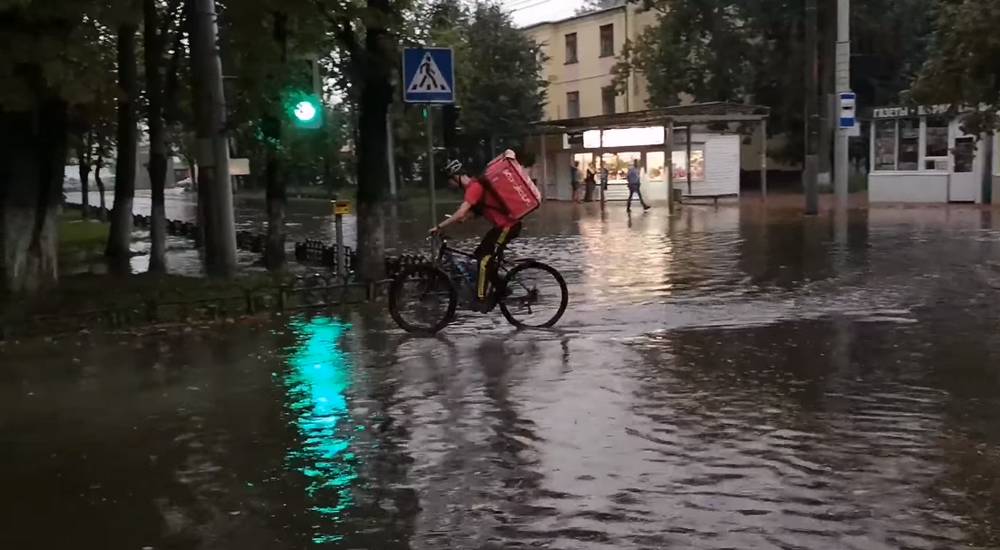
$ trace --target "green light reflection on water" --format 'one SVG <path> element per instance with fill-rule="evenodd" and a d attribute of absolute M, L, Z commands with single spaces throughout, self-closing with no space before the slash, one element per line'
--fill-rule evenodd
<path fill-rule="evenodd" d="M 288 360 L 288 370 L 283 379 L 286 390 L 288 407 L 301 441 L 300 447 L 289 450 L 286 464 L 307 477 L 306 494 L 312 503 L 310 510 L 325 520 L 332 521 L 336 524 L 354 503 L 352 484 L 358 478 L 355 454 L 351 452 L 352 436 L 358 430 L 349 426 L 350 421 L 347 394 L 352 382 L 352 364 L 340 345 L 343 336 L 350 326 L 334 319 L 320 317 L 306 318 L 291 319 L 290 327 L 297 340 Z M 313 533 L 314 544 L 325 544 L 339 541 L 343 538 L 340 534 Z"/>

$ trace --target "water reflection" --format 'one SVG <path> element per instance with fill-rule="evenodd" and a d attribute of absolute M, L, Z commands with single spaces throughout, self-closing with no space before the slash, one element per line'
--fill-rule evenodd
<path fill-rule="evenodd" d="M 288 450 L 287 465 L 307 477 L 305 489 L 311 508 L 323 521 L 313 537 L 314 543 L 321 544 L 342 540 L 342 534 L 329 531 L 329 527 L 337 525 L 345 512 L 354 505 L 352 485 L 358 477 L 356 455 L 352 452 L 353 434 L 364 427 L 351 427 L 347 396 L 352 384 L 353 367 L 348 356 L 341 347 L 341 339 L 350 327 L 335 319 L 315 317 L 294 319 L 289 325 L 296 339 L 288 361 L 289 371 L 282 377 L 287 399 L 287 412 L 301 439 L 300 447 Z"/>

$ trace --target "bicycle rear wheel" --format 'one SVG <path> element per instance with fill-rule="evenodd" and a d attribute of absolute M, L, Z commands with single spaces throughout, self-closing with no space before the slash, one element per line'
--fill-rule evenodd
<path fill-rule="evenodd" d="M 509 271 L 505 279 L 506 296 L 500 300 L 499 305 L 502 313 L 509 323 L 519 328 L 551 328 L 561 319 L 568 305 L 568 288 L 562 275 L 555 269 L 539 262 L 528 262 L 518 265 Z"/>
<path fill-rule="evenodd" d="M 399 274 L 394 280 L 390 288 L 389 299 L 390 314 L 399 326 L 408 332 L 422 334 L 435 334 L 449 324 L 454 317 L 457 305 L 457 292 L 447 274 L 431 265 L 409 267 Z"/>

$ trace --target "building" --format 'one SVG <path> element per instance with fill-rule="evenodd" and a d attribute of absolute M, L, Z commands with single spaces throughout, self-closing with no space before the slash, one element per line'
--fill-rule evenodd
<path fill-rule="evenodd" d="M 539 125 L 538 154 L 541 161 L 535 170 L 546 198 L 564 200 L 574 199 L 571 183 L 576 166 L 581 174 L 579 180 L 588 171 L 598 174 L 603 168 L 609 171 L 608 200 L 619 200 L 628 197 L 626 177 L 629 168 L 638 162 L 644 177 L 643 193 L 650 198 L 665 200 L 668 196 L 667 157 L 671 159 L 673 179 L 684 184 L 674 186 L 687 196 L 739 196 L 743 137 L 734 131 L 709 130 L 702 125 L 709 122 L 759 122 L 766 119 L 766 109 L 728 104 L 710 104 L 694 110 L 650 109 L 647 80 L 640 74 L 632 74 L 620 94 L 614 86 L 613 69 L 618 62 L 626 41 L 639 42 L 643 29 L 656 23 L 657 15 L 651 11 L 641 11 L 632 3 L 528 27 L 522 30 L 538 43 L 547 57 L 543 77 L 548 83 L 548 99 L 544 121 Z M 685 123 L 669 134 L 667 124 Z"/>
<path fill-rule="evenodd" d="M 625 5 L 596 11 L 558 21 L 541 23 L 522 30 L 538 43 L 547 57 L 543 77 L 549 82 L 548 93 L 549 99 L 545 113 L 545 120 L 557 120 L 645 110 L 648 106 L 648 94 L 644 79 L 637 75 L 629 79 L 626 93 L 619 95 L 614 92 L 612 69 L 619 59 L 626 40 L 636 41 L 642 30 L 656 21 L 653 12 L 639 12 L 634 5 Z"/>
<path fill-rule="evenodd" d="M 985 139 L 981 136 L 969 135 L 962 130 L 961 116 L 951 112 L 947 106 L 913 107 L 897 107 L 874 108 L 872 112 L 870 149 L 869 200 L 875 202 L 944 203 L 989 203 L 1000 199 L 1000 167 L 997 162 L 1000 139 Z"/>

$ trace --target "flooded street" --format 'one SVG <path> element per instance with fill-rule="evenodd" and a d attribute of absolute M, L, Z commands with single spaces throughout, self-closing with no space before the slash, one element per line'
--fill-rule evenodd
<path fill-rule="evenodd" d="M 745 199 L 742 204 L 685 207 L 673 219 L 661 208 L 628 218 L 622 205 L 548 205 L 531 219 L 513 252 L 547 261 L 566 274 L 571 306 L 556 331 L 517 332 L 498 315 L 466 315 L 435 339 L 409 337 L 393 325 L 382 303 L 342 312 L 231 324 L 219 329 L 142 338 L 94 335 L 0 347 L 0 548 L 255 549 L 723 549 L 1000 549 L 1000 211 L 965 206 L 855 210 L 844 224 Z M 322 203 L 293 207 L 291 241 L 309 236 L 330 242 L 332 224 Z M 393 250 L 416 249 L 429 220 L 405 211 L 388 229 Z M 241 199 L 240 227 L 257 224 L 264 214 Z M 457 242 L 469 243 L 482 226 L 462 227 Z"/>

